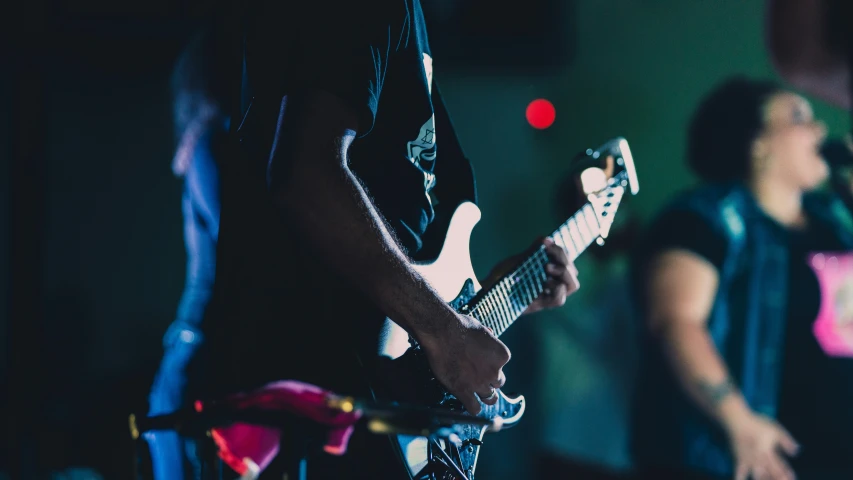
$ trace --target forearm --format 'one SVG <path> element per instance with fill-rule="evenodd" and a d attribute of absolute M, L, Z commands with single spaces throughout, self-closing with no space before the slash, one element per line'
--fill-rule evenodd
<path fill-rule="evenodd" d="M 748 405 L 730 378 L 729 373 L 705 326 L 686 322 L 671 322 L 669 326 L 661 331 L 660 338 L 662 346 L 676 376 L 691 399 L 710 416 L 718 421 L 723 428 L 728 428 L 749 412 Z"/>
<path fill-rule="evenodd" d="M 340 165 L 310 161 L 296 163 L 287 175 L 291 179 L 273 190 L 273 198 L 295 229 L 309 244 L 314 246 L 328 267 L 345 278 L 377 304 L 385 313 L 422 343 L 428 341 L 458 321 L 454 312 L 413 268 L 352 171 L 342 161 Z"/>

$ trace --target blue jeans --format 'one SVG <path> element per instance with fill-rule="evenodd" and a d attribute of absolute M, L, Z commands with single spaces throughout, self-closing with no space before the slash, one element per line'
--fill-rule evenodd
<path fill-rule="evenodd" d="M 186 367 L 202 342 L 200 334 L 184 325 L 175 324 L 170 328 L 165 337 L 165 352 L 149 396 L 149 416 L 167 414 L 189 406 L 184 396 L 186 383 Z M 190 438 L 180 436 L 174 431 L 147 431 L 143 435 L 149 446 L 153 472 L 155 480 L 166 480 L 201 479 L 201 460 L 199 455 L 197 442 Z"/>

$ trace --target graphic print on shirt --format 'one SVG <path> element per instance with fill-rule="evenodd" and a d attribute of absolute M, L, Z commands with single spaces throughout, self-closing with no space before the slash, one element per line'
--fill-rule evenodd
<path fill-rule="evenodd" d="M 421 127 L 416 138 L 407 143 L 407 151 L 409 160 L 424 172 L 424 182 L 426 191 L 429 192 L 435 184 L 435 176 L 432 171 L 436 156 L 435 130 L 434 113 Z M 433 71 L 432 64 L 432 59 L 429 54 L 423 53 L 423 62 L 429 94 L 431 95 Z"/>
<path fill-rule="evenodd" d="M 809 265 L 816 276 L 819 284 L 821 295 L 821 304 L 817 317 L 812 326 L 813 333 L 821 349 L 829 356 L 853 358 L 853 253 L 843 252 L 814 252 L 809 255 Z"/>

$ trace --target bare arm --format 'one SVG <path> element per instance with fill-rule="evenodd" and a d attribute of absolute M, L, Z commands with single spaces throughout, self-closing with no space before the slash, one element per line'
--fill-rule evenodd
<path fill-rule="evenodd" d="M 767 40 L 772 62 L 781 76 L 798 88 L 823 100 L 844 108 L 850 108 L 850 71 L 844 54 L 831 46 L 828 41 L 829 35 L 828 15 L 829 0 L 767 0 Z M 841 28 L 853 28 L 853 24 Z M 842 8 L 850 8 L 840 4 Z"/>
<path fill-rule="evenodd" d="M 650 265 L 648 280 L 649 327 L 659 338 L 678 379 L 694 401 L 725 428 L 750 413 L 742 396 L 731 382 L 727 369 L 712 341 L 706 325 L 718 287 L 719 280 L 717 271 L 707 260 L 686 250 L 673 249 L 665 251 L 654 258 Z"/>
<path fill-rule="evenodd" d="M 773 420 L 753 413 L 743 397 L 731 382 L 727 369 L 709 334 L 706 324 L 719 286 L 719 276 L 714 266 L 704 258 L 686 250 L 672 249 L 663 252 L 652 260 L 648 285 L 650 312 L 650 327 L 659 337 L 676 376 L 695 403 L 717 421 L 727 434 L 735 466 L 735 480 L 745 480 L 749 478 L 766 478 L 772 480 L 793 480 L 795 476 L 783 455 L 796 455 L 799 446 L 787 431 Z"/>
<path fill-rule="evenodd" d="M 282 103 L 276 145 L 273 150 L 269 179 L 274 201 L 286 214 L 300 234 L 318 250 L 329 266 L 361 289 L 389 316 L 407 330 L 421 343 L 428 344 L 443 330 L 457 328 L 457 315 L 413 269 L 408 259 L 399 247 L 348 164 L 347 152 L 358 128 L 358 116 L 335 96 L 324 92 L 314 92 L 309 94 L 287 97 Z"/>
<path fill-rule="evenodd" d="M 357 115 L 335 96 L 327 93 L 316 92 L 283 99 L 269 173 L 270 188 L 273 200 L 298 233 L 313 246 L 328 266 L 360 289 L 391 318 L 416 338 L 423 347 L 435 377 L 475 415 L 481 411 L 480 403 L 493 404 L 499 399 L 495 392 L 506 380 L 501 368 L 510 360 L 510 350 L 487 329 L 473 318 L 457 314 L 412 267 L 349 166 L 347 153 L 358 128 Z"/>

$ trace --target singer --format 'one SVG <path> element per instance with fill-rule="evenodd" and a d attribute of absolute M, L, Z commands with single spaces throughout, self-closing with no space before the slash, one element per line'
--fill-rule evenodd
<path fill-rule="evenodd" d="M 687 156 L 691 167 L 704 181 L 704 185 L 678 196 L 652 224 L 632 259 L 632 289 L 646 327 L 635 408 L 632 449 L 643 478 L 662 480 L 691 478 L 788 480 L 792 478 L 820 479 L 853 478 L 853 445 L 848 441 L 853 422 L 853 359 L 828 355 L 812 331 L 822 303 L 821 288 L 806 258 L 810 252 L 851 250 L 853 235 L 842 216 L 846 211 L 835 198 L 816 191 L 830 171 L 818 152 L 827 132 L 806 99 L 770 82 L 734 77 L 717 88 L 700 104 L 689 127 Z"/>

